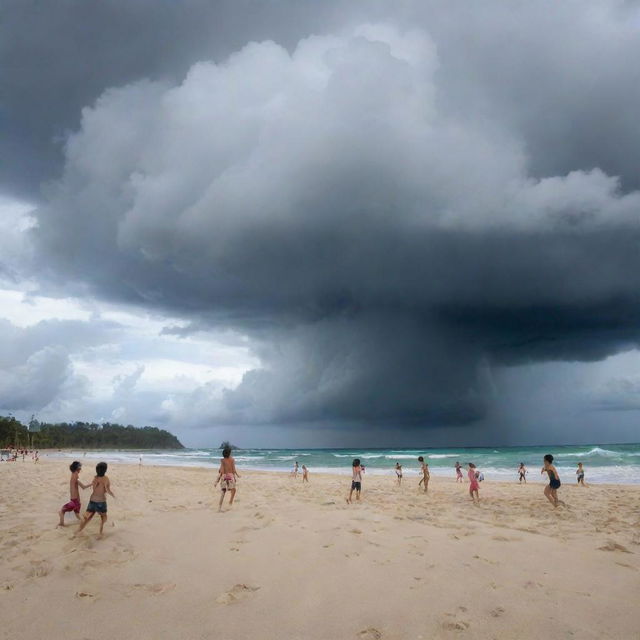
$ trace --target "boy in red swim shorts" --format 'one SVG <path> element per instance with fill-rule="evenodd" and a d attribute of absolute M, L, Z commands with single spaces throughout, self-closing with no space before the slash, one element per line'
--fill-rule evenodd
<path fill-rule="evenodd" d="M 79 476 L 82 466 L 80 462 L 74 461 L 69 467 L 71 472 L 70 485 L 70 501 L 64 505 L 59 512 L 59 521 L 58 526 L 65 526 L 64 521 L 64 514 L 68 512 L 73 512 L 78 520 L 80 520 L 80 514 L 81 505 L 78 486 L 85 490 L 91 485 L 84 485 L 79 480 Z"/>

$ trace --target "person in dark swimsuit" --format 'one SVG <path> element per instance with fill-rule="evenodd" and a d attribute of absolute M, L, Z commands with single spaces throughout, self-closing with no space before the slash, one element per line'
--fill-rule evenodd
<path fill-rule="evenodd" d="M 544 488 L 544 493 L 548 500 L 552 503 L 554 507 L 558 507 L 559 501 L 557 495 L 557 490 L 561 485 L 561 484 L 557 470 L 553 464 L 553 457 L 550 453 L 544 456 L 544 465 L 541 471 L 541 474 L 546 472 L 549 477 L 549 484 Z"/>
<path fill-rule="evenodd" d="M 583 463 L 579 461 L 577 471 L 576 469 L 577 481 L 578 485 L 586 486 L 584 482 L 584 470 Z"/>

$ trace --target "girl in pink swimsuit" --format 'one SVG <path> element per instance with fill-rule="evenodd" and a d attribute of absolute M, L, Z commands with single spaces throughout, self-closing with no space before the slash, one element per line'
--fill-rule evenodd
<path fill-rule="evenodd" d="M 471 497 L 474 502 L 479 502 L 479 483 L 476 477 L 476 465 L 472 463 L 468 463 L 468 476 L 470 483 L 469 492 Z"/>

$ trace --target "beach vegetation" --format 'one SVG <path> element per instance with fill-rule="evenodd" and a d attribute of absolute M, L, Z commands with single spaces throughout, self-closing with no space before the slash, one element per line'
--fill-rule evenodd
<path fill-rule="evenodd" d="M 72 423 L 63 422 L 54 424 L 42 422 L 38 433 L 29 434 L 27 427 L 11 416 L 7 417 L 0 417 L 0 445 L 5 446 L 12 445 L 17 447 L 50 448 L 117 449 L 184 449 L 177 437 L 167 431 L 149 426 L 139 428 L 132 426 L 106 422 L 101 424 L 77 421 Z"/>

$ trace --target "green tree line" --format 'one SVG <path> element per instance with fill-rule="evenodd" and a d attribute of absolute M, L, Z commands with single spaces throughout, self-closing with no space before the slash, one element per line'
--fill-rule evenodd
<path fill-rule="evenodd" d="M 77 448 L 98 449 L 103 448 L 130 449 L 184 449 L 177 437 L 167 431 L 148 426 L 137 428 L 131 425 L 126 426 L 109 422 L 100 424 L 81 422 L 52 424 L 40 423 L 40 431 L 36 433 L 29 433 L 28 428 L 13 417 L 0 417 L 0 446 L 30 447 L 32 442 L 35 448 Z"/>

